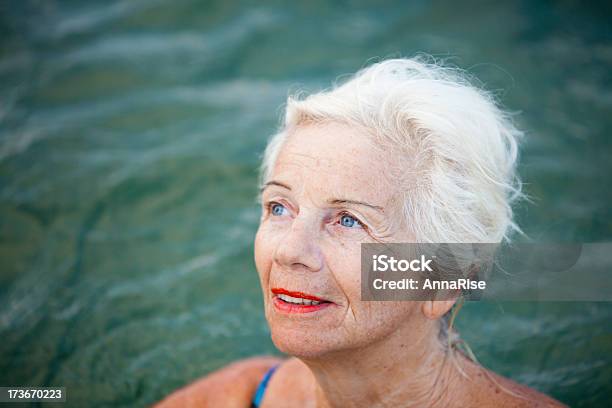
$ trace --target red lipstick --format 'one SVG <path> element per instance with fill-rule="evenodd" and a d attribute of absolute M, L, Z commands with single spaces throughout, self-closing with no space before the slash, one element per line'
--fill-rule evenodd
<path fill-rule="evenodd" d="M 293 291 L 289 291 L 283 288 L 272 288 L 271 290 L 275 295 L 282 294 L 297 298 L 301 298 L 320 302 L 326 302 L 326 300 L 317 297 L 313 295 L 311 295 L 301 292 Z"/>
<path fill-rule="evenodd" d="M 283 288 L 272 288 L 271 290 L 274 295 L 273 299 L 273 303 L 276 310 L 285 313 L 293 314 L 298 313 L 312 313 L 326 308 L 332 304 L 332 302 L 327 301 L 316 296 L 297 291 L 290 291 Z"/>

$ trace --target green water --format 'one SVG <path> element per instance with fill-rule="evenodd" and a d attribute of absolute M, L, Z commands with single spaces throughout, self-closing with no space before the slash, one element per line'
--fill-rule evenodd
<path fill-rule="evenodd" d="M 261 2 L 129 1 L 14 1 L 0 3 L 0 385 L 67 386 L 69 407 L 142 406 L 157 400 L 173 389 L 238 358 L 275 351 L 268 337 L 252 255 L 252 243 L 259 211 L 255 202 L 258 156 L 275 127 L 288 89 L 326 87 L 339 75 L 356 71 L 372 57 L 410 55 L 423 50 L 471 71 L 513 111 L 522 111 L 518 123 L 529 132 L 519 169 L 534 203 L 518 208 L 519 222 L 535 240 L 591 242 L 612 240 L 612 142 L 610 137 L 612 97 L 612 10 L 604 4 L 585 7 L 574 1 L 447 2 L 404 1 L 352 2 Z M 575 406 L 607 406 L 612 396 L 612 305 L 605 303 L 469 303 L 460 314 L 459 329 L 484 365 Z"/>

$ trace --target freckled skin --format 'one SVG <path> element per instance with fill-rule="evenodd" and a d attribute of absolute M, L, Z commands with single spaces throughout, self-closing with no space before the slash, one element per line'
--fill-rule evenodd
<path fill-rule="evenodd" d="M 271 216 L 264 211 L 255 241 L 255 258 L 264 296 L 265 310 L 275 344 L 282 351 L 295 356 L 315 356 L 335 350 L 361 346 L 388 335 L 402 325 L 417 305 L 409 302 L 360 302 L 360 243 L 381 240 L 406 240 L 408 236 L 400 231 L 388 232 L 399 217 L 391 206 L 395 191 L 387 177 L 386 157 L 374 148 L 366 135 L 361 134 L 357 136 L 340 123 L 298 128 L 282 149 L 270 178 L 291 187 L 291 191 L 277 186 L 268 187 L 261 195 L 265 210 L 266 202 L 279 201 L 288 207 L 288 214 L 280 217 Z M 315 319 L 287 317 L 274 312 L 270 290 L 274 286 L 314 294 L 337 304 L 326 313 L 322 313 Z M 338 225 L 338 212 L 344 209 L 350 211 L 368 227 L 350 229 Z M 327 203 L 333 199 L 354 199 L 381 207 L 384 211 L 376 211 L 359 206 L 332 208 Z"/>
<path fill-rule="evenodd" d="M 396 207 L 398 190 L 386 164 L 390 157 L 376 149 L 363 131 L 336 122 L 296 128 L 282 148 L 269 179 L 281 184 L 267 186 L 262 193 L 262 215 L 255 241 L 255 261 L 262 288 L 265 312 L 273 340 L 278 349 L 294 357 L 283 361 L 269 383 L 262 407 L 414 407 L 431 406 L 450 407 L 563 406 L 546 396 L 490 372 L 457 353 L 455 364 L 451 364 L 438 339 L 440 317 L 452 306 L 452 302 L 361 302 L 360 297 L 360 244 L 366 242 L 414 242 L 409 229 L 404 227 Z M 307 293 L 334 303 L 317 313 L 289 314 L 280 312 L 274 307 L 272 288 Z M 252 393 L 263 375 L 262 369 L 270 365 L 269 360 L 263 363 L 254 361 L 241 366 L 241 383 L 225 394 L 245 396 L 245 390 Z M 223 369 L 198 382 L 216 404 L 199 401 L 200 406 L 218 406 L 219 396 L 213 389 L 236 378 L 236 368 L 224 383 Z M 198 388 L 191 388 L 192 392 L 182 392 L 181 404 L 166 403 L 163 407 L 188 406 L 186 396 L 198 393 Z M 339 203 L 333 200 L 353 200 L 370 204 L 376 208 L 350 203 Z M 234 401 L 223 406 L 249 406 Z M 216 387 L 208 386 L 214 378 Z"/>

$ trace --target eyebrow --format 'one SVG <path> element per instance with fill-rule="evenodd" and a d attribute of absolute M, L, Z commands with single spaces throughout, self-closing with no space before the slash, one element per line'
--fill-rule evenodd
<path fill-rule="evenodd" d="M 333 200 L 329 200 L 329 204 L 335 205 L 342 204 L 352 204 L 366 206 L 372 208 L 381 212 L 384 212 L 384 208 L 380 206 L 370 204 L 362 201 L 345 199 L 331 199 Z"/>
<path fill-rule="evenodd" d="M 384 208 L 381 206 L 373 205 L 362 201 L 346 199 L 331 199 L 327 202 L 332 205 L 345 204 L 351 204 L 364 206 L 369 207 L 376 210 L 384 213 Z M 266 188 L 273 185 L 281 187 L 291 191 L 291 187 L 283 183 L 273 180 L 264 184 L 264 186 L 260 190 L 261 193 Z"/>
<path fill-rule="evenodd" d="M 269 186 L 275 185 L 276 186 L 282 187 L 290 191 L 291 191 L 291 187 L 283 183 L 276 181 L 272 180 L 264 184 L 264 185 L 260 190 L 260 192 L 264 192 L 262 191 Z"/>

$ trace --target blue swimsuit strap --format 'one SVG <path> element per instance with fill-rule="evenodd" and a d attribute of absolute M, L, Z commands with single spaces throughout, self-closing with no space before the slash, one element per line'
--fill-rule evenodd
<path fill-rule="evenodd" d="M 269 381 L 271 377 L 274 373 L 278 366 L 279 365 L 275 365 L 268 370 L 259 384 L 252 402 L 252 408 L 258 408 L 260 405 L 262 400 Z"/>

